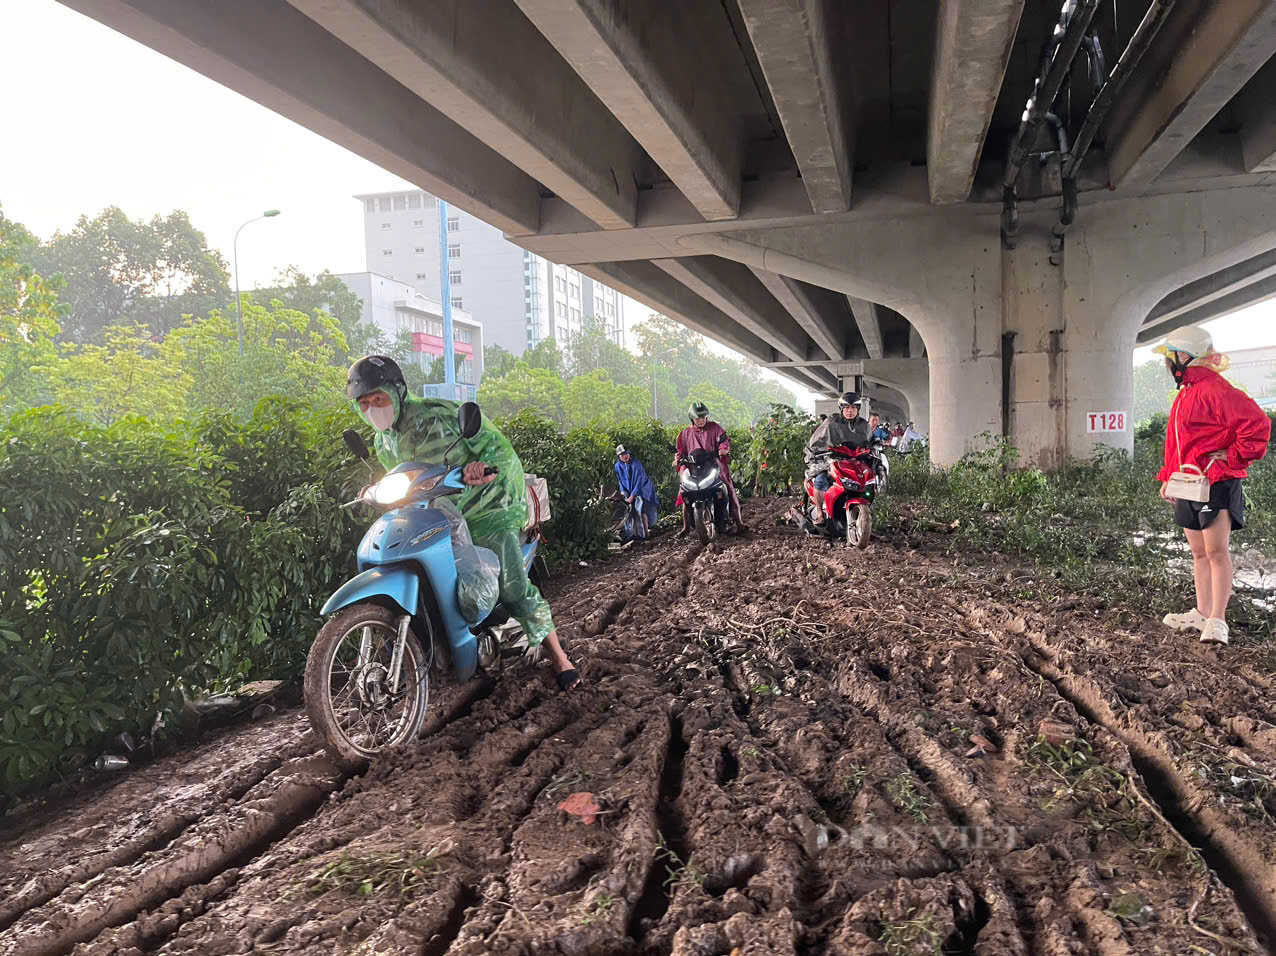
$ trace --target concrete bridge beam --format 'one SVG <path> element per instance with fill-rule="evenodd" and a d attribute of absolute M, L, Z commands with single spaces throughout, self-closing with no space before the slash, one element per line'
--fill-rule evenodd
<path fill-rule="evenodd" d="M 638 141 L 706 220 L 733 219 L 739 214 L 744 138 L 738 114 L 729 108 L 728 96 L 717 84 L 724 71 L 713 66 L 715 49 L 708 41 L 717 21 L 706 22 L 704 3 L 658 4 L 643 0 L 517 0 L 519 7 Z"/>
<path fill-rule="evenodd" d="M 850 207 L 854 127 L 853 94 L 847 53 L 853 46 L 847 34 L 846 6 L 838 0 L 738 0 L 738 5 L 815 213 L 838 213 Z"/>
<path fill-rule="evenodd" d="M 289 0 L 292 5 L 368 60 L 375 63 L 418 96 L 465 127 L 604 228 L 632 227 L 636 222 L 637 184 L 643 160 L 641 148 L 621 123 L 599 100 L 538 30 L 514 5 L 496 0 Z"/>

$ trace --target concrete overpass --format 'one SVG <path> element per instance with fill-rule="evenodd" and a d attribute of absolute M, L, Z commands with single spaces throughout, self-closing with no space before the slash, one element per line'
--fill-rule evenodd
<path fill-rule="evenodd" d="M 916 421 L 923 379 L 934 457 L 944 463 L 979 445 L 981 432 L 1009 435 L 1029 459 L 1048 467 L 1105 443 L 1130 448 L 1132 432 L 1091 433 L 1087 412 L 1131 409 L 1130 353 L 1137 339 L 1268 294 L 1276 239 L 1276 0 L 1075 0 L 1035 3 L 1019 0 L 341 0 L 62 0 L 67 4 L 231 87 L 499 226 L 516 242 L 609 284 L 798 381 L 832 395 L 854 374 L 902 392 Z"/>

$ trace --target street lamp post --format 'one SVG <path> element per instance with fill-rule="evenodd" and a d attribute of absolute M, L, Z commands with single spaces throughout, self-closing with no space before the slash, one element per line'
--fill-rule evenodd
<path fill-rule="evenodd" d="M 648 357 L 651 364 L 652 390 L 653 408 L 653 418 L 659 420 L 656 386 L 655 367 L 655 359 L 678 350 L 678 346 L 676 346 Z"/>
<path fill-rule="evenodd" d="M 272 218 L 281 214 L 279 209 L 270 209 L 265 211 L 259 216 L 253 218 L 242 224 L 235 233 L 233 244 L 233 257 L 235 277 L 235 288 L 237 308 L 237 326 L 238 352 L 242 359 L 243 353 L 242 302 L 240 292 L 237 253 L 237 245 L 239 234 L 245 226 L 264 218 Z"/>

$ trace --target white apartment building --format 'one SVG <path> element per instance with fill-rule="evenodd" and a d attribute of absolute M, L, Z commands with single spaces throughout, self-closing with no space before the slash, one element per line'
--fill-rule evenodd
<path fill-rule="evenodd" d="M 427 371 L 435 358 L 444 354 L 442 304 L 420 292 L 413 284 L 372 272 L 340 274 L 339 279 L 362 300 L 361 322 L 373 322 L 393 340 L 402 332 L 411 333 L 413 352 L 422 368 Z M 458 307 L 454 299 L 452 310 L 454 349 L 464 359 L 457 370 L 457 381 L 477 386 L 481 379 L 483 368 L 484 329 L 468 311 Z"/>
<path fill-rule="evenodd" d="M 412 285 L 428 299 L 439 301 L 441 276 L 446 272 L 454 308 L 466 310 L 482 327 L 488 344 L 497 344 L 517 355 L 547 337 L 554 337 L 564 349 L 569 348 L 572 334 L 580 330 L 582 318 L 593 315 L 604 321 L 609 335 L 616 344 L 625 345 L 624 296 L 569 267 L 558 266 L 507 241 L 500 231 L 454 206 L 448 206 L 448 247 L 446 271 L 440 265 L 438 202 L 431 194 L 418 190 L 356 195 L 364 206 L 366 255 L 369 271 Z"/>

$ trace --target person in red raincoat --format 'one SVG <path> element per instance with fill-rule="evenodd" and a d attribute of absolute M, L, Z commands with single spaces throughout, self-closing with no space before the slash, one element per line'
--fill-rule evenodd
<path fill-rule="evenodd" d="M 724 428 L 719 424 L 710 420 L 708 407 L 703 402 L 694 402 L 687 413 L 692 425 L 681 431 L 677 439 L 674 460 L 675 470 L 680 471 L 678 460 L 689 455 L 696 450 L 705 450 L 716 453 L 719 459 L 721 472 L 729 497 L 730 512 L 739 530 L 744 531 L 748 529 L 742 519 L 739 502 L 729 470 L 730 443 Z M 683 509 L 683 527 L 677 536 L 684 537 L 690 531 L 690 517 L 680 492 L 676 504 Z"/>
<path fill-rule="evenodd" d="M 1167 367 L 1179 387 L 1167 423 L 1164 465 L 1158 474 L 1162 497 L 1174 505 L 1174 521 L 1184 529 L 1192 554 L 1197 605 L 1185 614 L 1167 613 L 1162 622 L 1177 630 L 1200 630 L 1202 642 L 1227 645 L 1229 636 L 1224 614 L 1232 592 L 1233 568 L 1229 550 L 1231 530 L 1244 528 L 1244 497 L 1241 487 L 1249 465 L 1265 456 L 1270 439 L 1271 421 L 1254 400 L 1225 380 L 1220 373 L 1227 367 L 1227 358 L 1214 350 L 1210 333 L 1198 327 L 1188 325 L 1170 334 L 1155 350 L 1165 356 Z M 1198 468 L 1210 481 L 1209 501 L 1174 500 L 1166 490 L 1170 477 L 1187 466 Z"/>

